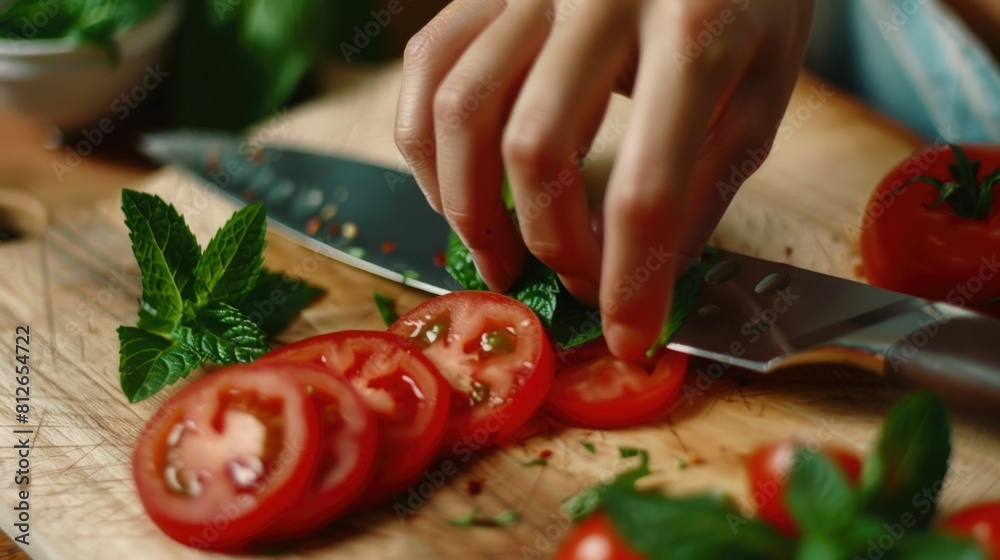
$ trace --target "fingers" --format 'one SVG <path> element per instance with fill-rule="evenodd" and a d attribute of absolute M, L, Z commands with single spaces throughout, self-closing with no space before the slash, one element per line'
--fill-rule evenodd
<path fill-rule="evenodd" d="M 572 17 L 556 25 L 525 82 L 512 112 L 503 138 L 502 151 L 510 180 L 523 238 L 529 250 L 540 260 L 558 273 L 568 289 L 581 299 L 596 302 L 601 264 L 601 247 L 591 225 L 588 203 L 579 164 L 596 131 L 631 45 L 627 27 L 634 22 L 614 15 L 621 11 L 605 1 L 580 4 Z"/>
<path fill-rule="evenodd" d="M 500 155 L 502 130 L 511 106 L 523 81 L 546 38 L 550 27 L 545 15 L 547 2 L 519 2 L 510 6 L 476 39 L 453 67 L 436 92 L 433 107 L 438 163 L 438 179 L 444 215 L 471 251 L 478 270 L 491 289 L 505 292 L 519 276 L 525 254 L 523 242 L 501 198 L 503 167 Z"/>
<path fill-rule="evenodd" d="M 432 207 L 440 213 L 442 208 L 438 184 L 435 155 L 436 151 L 433 118 L 433 99 L 438 86 L 466 48 L 503 10 L 503 2 L 496 0 L 456 0 L 443 9 L 435 18 L 409 41 L 404 52 L 403 77 L 396 115 L 395 140 L 397 145 Z"/>
<path fill-rule="evenodd" d="M 695 64 L 684 66 L 676 64 L 668 54 L 682 49 L 687 30 L 681 25 L 672 32 L 651 29 L 643 30 L 644 48 L 634 92 L 633 114 L 612 174 L 605 202 L 604 268 L 602 272 L 600 297 L 605 336 L 612 353 L 623 359 L 639 358 L 657 339 L 670 307 L 675 275 L 685 252 L 694 253 L 698 245 L 684 229 L 691 223 L 689 216 L 702 224 L 706 217 L 695 213 L 705 211 L 689 207 L 696 166 L 711 123 L 719 114 L 719 108 L 738 81 L 750 59 L 749 49 L 733 49 L 724 44 L 717 44 Z M 663 14 L 651 20 L 676 21 Z M 702 21 L 697 17 L 685 17 L 681 21 Z"/>

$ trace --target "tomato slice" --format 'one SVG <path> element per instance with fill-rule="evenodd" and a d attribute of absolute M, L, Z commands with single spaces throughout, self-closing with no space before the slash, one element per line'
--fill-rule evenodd
<path fill-rule="evenodd" d="M 978 542 L 986 557 L 991 560 L 1000 560 L 1000 502 L 992 502 L 971 506 L 950 516 L 942 523 L 945 530 L 958 535 L 972 537 Z"/>
<path fill-rule="evenodd" d="M 598 511 L 589 515 L 572 528 L 566 538 L 561 544 L 555 555 L 554 560 L 643 560 L 645 556 L 634 550 L 616 530 L 610 518 L 606 513 Z"/>
<path fill-rule="evenodd" d="M 635 362 L 624 361 L 613 357 L 602 336 L 578 348 L 565 351 L 546 404 L 545 410 L 554 417 L 571 425 L 591 429 L 616 429 L 648 422 L 663 414 L 678 396 L 685 376 L 688 358 L 685 354 L 664 349 L 655 356 Z"/>
<path fill-rule="evenodd" d="M 747 458 L 746 465 L 748 470 L 751 499 L 756 507 L 758 516 L 786 535 L 795 536 L 799 535 L 799 529 L 784 504 L 785 488 L 791 476 L 794 465 L 796 451 L 801 444 L 795 441 L 785 441 L 759 447 Z M 824 446 L 820 452 L 834 460 L 839 466 L 852 484 L 856 483 L 860 475 L 862 461 L 853 453 L 833 446 Z"/>
<path fill-rule="evenodd" d="M 133 472 L 139 496 L 151 519 L 169 536 L 191 547 L 218 550 L 241 550 L 252 537 L 268 527 L 305 493 L 317 464 L 319 432 L 318 417 L 296 380 L 277 366 L 256 364 L 227 367 L 194 382 L 167 400 L 140 435 L 134 452 Z"/>
<path fill-rule="evenodd" d="M 307 535 L 338 517 L 352 507 L 364 493 L 372 479 L 376 457 L 378 436 L 375 418 L 372 412 L 346 379 L 319 366 L 293 362 L 285 365 L 284 369 L 300 386 L 317 413 L 320 428 L 318 465 L 306 493 L 273 525 L 263 534 L 260 540 L 269 541 Z M 278 362 L 273 362 L 273 367 L 280 367 Z"/>
<path fill-rule="evenodd" d="M 437 367 L 452 388 L 451 413 L 444 441 L 453 454 L 462 454 L 508 437 L 528 421 L 541 404 L 551 384 L 553 365 L 552 349 L 541 322 L 530 308 L 511 298 L 496 293 L 477 291 L 460 291 L 434 298 L 408 312 L 390 326 L 389 331 L 410 338 Z"/>
<path fill-rule="evenodd" d="M 369 408 L 374 411 L 379 433 L 379 447 L 385 454 L 375 467 L 374 481 L 361 502 L 365 505 L 374 505 L 399 492 L 418 480 L 437 455 L 448 418 L 449 386 L 434 366 L 415 345 L 399 336 L 384 332 L 366 331 L 343 331 L 309 338 L 273 351 L 264 357 L 264 361 L 276 360 L 320 365 L 349 379 Z"/>

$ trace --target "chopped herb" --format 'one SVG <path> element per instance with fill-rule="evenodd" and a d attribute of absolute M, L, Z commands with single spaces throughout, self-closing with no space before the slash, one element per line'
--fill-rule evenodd
<path fill-rule="evenodd" d="M 451 524 L 455 526 L 464 527 L 480 526 L 481 527 L 502 527 L 511 525 L 520 520 L 519 514 L 511 509 L 506 509 L 495 515 L 491 516 L 484 516 L 480 514 L 478 508 L 474 508 L 470 513 L 464 516 L 451 520 Z"/>
<path fill-rule="evenodd" d="M 677 458 L 677 469 L 680 470 L 685 470 L 689 465 L 688 463 L 685 459 L 681 458 Z"/>
<path fill-rule="evenodd" d="M 522 466 L 528 467 L 529 466 L 548 466 L 548 460 L 539 457 L 532 460 L 522 463 Z"/>
<path fill-rule="evenodd" d="M 619 447 L 619 454 L 620 458 L 641 457 L 648 458 L 648 454 L 646 450 L 628 446 Z"/>
<path fill-rule="evenodd" d="M 596 449 L 595 445 L 587 441 L 580 441 L 581 445 L 590 453 L 592 454 L 596 454 Z"/>
<path fill-rule="evenodd" d="M 399 316 L 396 310 L 396 299 L 385 295 L 377 291 L 373 295 L 376 307 L 384 323 L 387 327 L 393 324 Z"/>

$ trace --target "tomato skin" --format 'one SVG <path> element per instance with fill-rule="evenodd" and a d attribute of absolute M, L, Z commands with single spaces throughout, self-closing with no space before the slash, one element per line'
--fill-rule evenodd
<path fill-rule="evenodd" d="M 645 556 L 633 550 L 618 533 L 609 517 L 606 513 L 598 511 L 586 517 L 575 525 L 561 544 L 555 555 L 553 560 L 646 560 Z"/>
<path fill-rule="evenodd" d="M 746 460 L 749 477 L 749 487 L 751 499 L 757 508 L 757 513 L 759 517 L 786 535 L 795 536 L 799 535 L 799 529 L 784 505 L 785 488 L 790 478 L 794 463 L 795 454 L 801 443 L 793 441 L 784 441 L 757 448 Z M 824 447 L 819 451 L 837 463 L 852 484 L 857 483 L 861 470 L 861 460 L 854 453 L 835 447 Z"/>
<path fill-rule="evenodd" d="M 655 356 L 636 362 L 629 362 L 617 359 L 611 353 L 602 337 L 592 341 L 579 348 L 565 351 L 564 361 L 556 375 L 544 409 L 551 415 L 573 426 L 590 429 L 617 429 L 645 423 L 662 415 L 678 397 L 686 372 L 688 356 L 682 353 L 664 349 Z"/>
<path fill-rule="evenodd" d="M 552 349 L 542 324 L 532 310 L 519 301 L 500 294 L 482 291 L 460 291 L 433 298 L 400 317 L 388 331 L 412 339 L 436 366 L 452 388 L 449 423 L 443 443 L 444 450 L 455 455 L 466 455 L 477 449 L 509 438 L 530 420 L 543 401 L 551 385 L 554 366 Z"/>
<path fill-rule="evenodd" d="M 226 367 L 195 381 L 169 398 L 147 423 L 138 439 L 133 457 L 133 474 L 139 496 L 149 516 L 164 533 L 181 543 L 196 548 L 232 552 L 246 549 L 252 538 L 267 528 L 305 493 L 317 465 L 319 429 L 317 414 L 295 381 L 274 366 L 253 364 Z M 231 470 L 258 461 L 266 473 L 243 487 L 259 486 L 254 490 L 238 491 Z M 190 489 L 187 493 L 171 489 L 171 481 L 186 481 L 182 486 Z M 231 421 L 235 427 L 229 431 L 224 428 Z M 259 442 L 249 434 L 261 434 Z M 253 453 L 259 444 L 259 454 Z"/>
<path fill-rule="evenodd" d="M 317 414 L 320 430 L 317 446 L 320 450 L 318 465 L 308 489 L 292 507 L 264 532 L 259 541 L 267 542 L 305 536 L 326 525 L 344 513 L 355 504 L 367 489 L 376 471 L 378 433 L 374 414 L 343 376 L 310 364 L 289 362 L 283 365 L 287 371 L 300 385 Z"/>
<path fill-rule="evenodd" d="M 409 340 L 387 332 L 363 331 L 341 331 L 308 338 L 270 352 L 262 360 L 276 360 L 294 363 L 310 363 L 327 369 L 335 375 L 344 376 L 357 388 L 361 396 L 376 413 L 380 453 L 386 454 L 374 466 L 374 478 L 361 502 L 363 507 L 375 506 L 416 482 L 437 456 L 448 420 L 450 387 L 431 361 Z"/>
<path fill-rule="evenodd" d="M 907 294 L 971 307 L 1000 295 L 1000 275 L 996 270 L 996 253 L 1000 243 L 1000 191 L 995 187 L 992 210 L 984 221 L 959 217 L 946 202 L 934 210 L 925 209 L 937 198 L 937 190 L 925 183 L 914 183 L 894 193 L 905 181 L 920 175 L 927 175 L 948 181 L 951 177 L 946 165 L 954 161 L 950 147 L 925 148 L 902 163 L 884 178 L 868 202 L 861 232 L 861 253 L 866 277 L 871 284 Z M 963 145 L 969 160 L 981 160 L 980 177 L 1000 167 L 1000 146 L 992 145 Z M 979 308 L 1000 317 L 1000 303 Z"/>
<path fill-rule="evenodd" d="M 946 519 L 942 525 L 945 530 L 961 536 L 969 536 L 975 539 L 980 545 L 987 557 L 992 560 L 1000 560 L 1000 502 L 992 502 L 971 506 L 953 514 Z"/>

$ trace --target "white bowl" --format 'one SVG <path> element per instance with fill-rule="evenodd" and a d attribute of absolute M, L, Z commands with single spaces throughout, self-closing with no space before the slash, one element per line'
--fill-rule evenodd
<path fill-rule="evenodd" d="M 116 38 L 120 54 L 119 64 L 112 67 L 108 60 L 106 51 L 94 46 L 80 46 L 67 39 L 37 40 L 14 38 L 0 40 L 0 107 L 64 129 L 69 129 L 95 123 L 104 117 L 122 120 L 155 89 L 163 84 L 164 73 L 158 69 L 158 63 L 170 37 L 179 22 L 182 11 L 182 3 L 176 0 L 168 3 L 149 19 L 120 33 Z"/>

